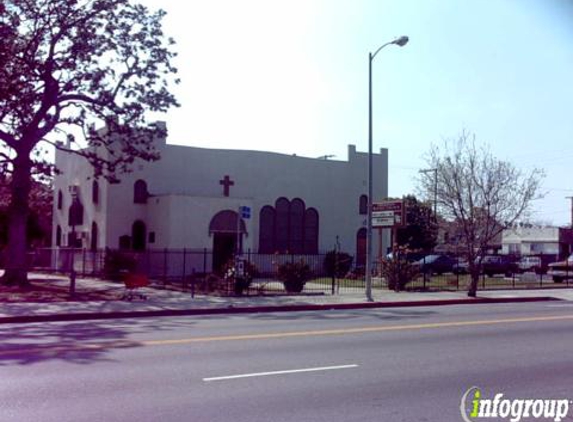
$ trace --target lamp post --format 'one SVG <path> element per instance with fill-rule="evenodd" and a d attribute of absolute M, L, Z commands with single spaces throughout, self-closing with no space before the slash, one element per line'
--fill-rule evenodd
<path fill-rule="evenodd" d="M 81 206 L 79 199 L 79 185 L 75 184 L 69 187 L 70 192 L 72 199 L 72 203 L 70 209 L 70 219 L 69 223 L 72 228 L 72 234 L 71 238 L 72 242 L 71 249 L 71 255 L 70 284 L 69 293 L 71 298 L 75 297 L 76 283 L 75 256 L 75 249 L 77 245 L 76 234 L 76 226 L 80 223 L 83 216 L 80 219 L 79 210 Z"/>
<path fill-rule="evenodd" d="M 372 294 L 372 215 L 373 193 L 373 177 L 372 173 L 373 169 L 373 150 L 372 99 L 372 64 L 373 60 L 380 51 L 388 45 L 394 44 L 401 47 L 407 44 L 410 39 L 406 36 L 402 36 L 394 40 L 386 43 L 381 46 L 373 53 L 369 52 L 369 124 L 368 147 L 368 201 L 367 224 L 367 240 L 366 263 L 366 297 L 369 302 L 373 301 Z"/>

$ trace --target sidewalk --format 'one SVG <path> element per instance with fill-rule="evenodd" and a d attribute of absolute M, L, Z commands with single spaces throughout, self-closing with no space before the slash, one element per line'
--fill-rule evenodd
<path fill-rule="evenodd" d="M 450 292 L 396 292 L 377 289 L 373 290 L 374 302 L 367 302 L 364 293 L 356 292 L 333 295 L 261 296 L 226 297 L 196 295 L 193 299 L 190 293 L 164 289 L 159 286 L 142 289 L 142 293 L 148 296 L 148 300 L 135 299 L 131 301 L 119 300 L 124 292 L 122 284 L 90 279 L 77 279 L 77 291 L 100 289 L 118 300 L 90 301 L 29 302 L 1 303 L 0 308 L 0 323 L 17 322 L 72 320 L 154 316 L 195 315 L 233 313 L 318 310 L 325 309 L 347 309 L 410 306 L 424 306 L 458 304 L 470 304 L 500 302 L 517 302 L 547 300 L 560 300 L 573 301 L 573 289 L 513 290 L 478 291 L 478 299 L 468 298 L 466 291 Z M 69 285 L 69 281 L 64 278 L 41 275 L 46 281 Z"/>

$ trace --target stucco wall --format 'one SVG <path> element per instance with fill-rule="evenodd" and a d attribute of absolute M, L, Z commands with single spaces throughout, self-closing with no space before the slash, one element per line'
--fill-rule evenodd
<path fill-rule="evenodd" d="M 319 212 L 319 250 L 324 251 L 334 247 L 338 238 L 341 249 L 351 253 L 355 252 L 357 231 L 366 225 L 366 216 L 359 214 L 359 196 L 367 193 L 367 154 L 359 152 L 351 145 L 348 150 L 348 159 L 344 161 L 316 159 L 259 151 L 220 150 L 161 144 L 162 159 L 152 163 L 136 163 L 134 172 L 124 175 L 120 184 L 110 184 L 100 180 L 100 211 L 89 206 L 92 201 L 85 201 L 85 224 L 87 231 L 95 219 L 100 229 L 100 247 L 118 247 L 119 236 L 130 235 L 133 222 L 139 219 L 145 222 L 148 232 L 155 232 L 156 242 L 148 247 L 159 248 L 212 248 L 212 240 L 208 232 L 209 222 L 218 211 L 229 209 L 236 210 L 239 205 L 251 206 L 252 218 L 247 223 L 249 236 L 245 239 L 245 247 L 257 252 L 258 246 L 259 212 L 264 205 L 274 205 L 277 199 L 284 196 L 288 199 L 302 198 L 307 208 L 313 207 Z M 83 159 L 58 152 L 57 163 L 65 173 L 56 179 L 56 192 L 60 187 L 69 200 L 68 185 L 74 180 L 80 184 L 83 197 L 91 199 L 91 170 Z M 374 183 L 375 201 L 386 199 L 388 190 L 388 151 L 384 149 L 374 156 Z M 133 185 L 138 178 L 146 181 L 150 195 L 147 204 L 133 204 Z M 223 187 L 219 182 L 226 174 L 234 181 L 229 197 L 223 196 Z M 61 224 L 64 232 L 67 225 L 67 207 L 65 203 L 66 214 L 54 213 L 54 222 Z"/>

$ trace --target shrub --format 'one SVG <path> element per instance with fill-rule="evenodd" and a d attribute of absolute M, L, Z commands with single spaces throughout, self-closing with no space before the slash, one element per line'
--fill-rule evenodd
<path fill-rule="evenodd" d="M 302 261 L 286 263 L 279 266 L 278 271 L 278 277 L 283 283 L 286 291 L 290 293 L 300 293 L 304 288 L 306 281 L 310 278 L 311 274 L 309 266 Z"/>
<path fill-rule="evenodd" d="M 417 277 L 419 273 L 419 269 L 405 258 L 406 255 L 398 252 L 392 259 L 383 260 L 381 263 L 381 276 L 387 279 L 389 289 L 397 291 L 403 290 L 406 285 Z"/>
<path fill-rule="evenodd" d="M 326 254 L 324 260 L 323 267 L 325 271 L 329 277 L 336 277 L 340 278 L 344 277 L 349 273 L 352 266 L 353 257 L 347 253 L 343 252 L 337 252 L 333 250 Z"/>
<path fill-rule="evenodd" d="M 254 277 L 258 276 L 258 270 L 255 265 L 248 261 L 243 260 L 243 273 L 241 276 L 237 276 L 237 273 L 235 265 L 235 259 L 231 259 L 224 267 L 224 276 L 225 280 L 233 282 L 233 290 L 235 295 L 242 295 L 244 291 L 249 288 Z"/>

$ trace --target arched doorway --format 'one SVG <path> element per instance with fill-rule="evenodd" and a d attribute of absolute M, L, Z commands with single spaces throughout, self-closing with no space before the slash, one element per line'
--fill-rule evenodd
<path fill-rule="evenodd" d="M 146 247 L 146 227 L 145 223 L 140 220 L 138 220 L 133 223 L 132 230 L 132 249 L 135 251 L 144 251 Z"/>
<path fill-rule="evenodd" d="M 216 214 L 212 219 L 209 226 L 209 233 L 213 238 L 213 271 L 220 273 L 224 267 L 233 257 L 237 249 L 237 239 L 239 242 L 239 250 L 242 250 L 243 236 L 246 232 L 246 228 L 243 219 L 238 220 L 238 216 L 237 212 L 230 210 L 225 210 Z"/>

